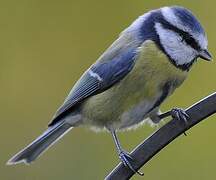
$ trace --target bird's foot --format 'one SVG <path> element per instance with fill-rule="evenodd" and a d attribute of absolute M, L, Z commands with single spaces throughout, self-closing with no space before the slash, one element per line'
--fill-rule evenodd
<path fill-rule="evenodd" d="M 175 108 L 171 110 L 171 115 L 173 118 L 177 118 L 177 120 L 182 121 L 182 119 L 187 127 L 188 123 L 189 116 L 185 111 L 185 110 L 179 108 Z M 186 132 L 184 132 L 184 135 L 187 136 Z"/>
<path fill-rule="evenodd" d="M 124 165 L 130 169 L 135 173 L 140 174 L 138 175 L 142 176 L 144 175 L 145 174 L 134 169 L 130 161 L 134 160 L 133 159 L 130 155 L 130 154 L 124 151 L 122 151 L 119 153 L 119 157 L 121 161 Z"/>

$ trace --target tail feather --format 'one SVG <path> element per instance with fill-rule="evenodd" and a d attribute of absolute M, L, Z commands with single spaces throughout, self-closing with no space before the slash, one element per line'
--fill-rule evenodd
<path fill-rule="evenodd" d="M 70 124 L 64 122 L 60 122 L 50 127 L 40 136 L 25 148 L 19 152 L 14 156 L 7 162 L 7 165 L 11 165 L 23 162 L 27 164 L 31 163 L 33 161 L 38 157 L 46 150 L 50 147 L 56 142 L 72 128 Z"/>

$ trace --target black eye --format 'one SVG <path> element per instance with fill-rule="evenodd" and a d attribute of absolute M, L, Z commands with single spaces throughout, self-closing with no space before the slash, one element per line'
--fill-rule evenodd
<path fill-rule="evenodd" d="M 195 41 L 192 36 L 187 34 L 188 35 L 184 35 L 184 39 L 186 43 L 190 45 L 196 42 L 193 41 Z"/>
<path fill-rule="evenodd" d="M 194 49 L 199 50 L 200 48 L 198 44 L 194 38 L 189 34 L 184 32 L 185 33 L 181 32 L 180 35 L 182 37 L 182 41 L 183 41 L 187 44 L 194 48 Z"/>
<path fill-rule="evenodd" d="M 184 42 L 185 41 L 183 36 L 181 34 L 180 36 L 181 38 L 181 42 Z"/>

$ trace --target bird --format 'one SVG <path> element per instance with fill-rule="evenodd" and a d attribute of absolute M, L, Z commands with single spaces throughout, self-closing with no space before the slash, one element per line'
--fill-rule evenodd
<path fill-rule="evenodd" d="M 164 113 L 160 111 L 160 106 L 184 81 L 187 77 L 194 63 L 200 58 L 209 61 L 213 59 L 207 48 L 208 44 L 207 36 L 200 22 L 190 10 L 180 6 L 167 6 L 151 10 L 138 17 L 135 21 L 124 30 L 120 34 L 110 47 L 98 58 L 96 62 L 89 67 L 75 84 L 63 103 L 54 115 L 48 126 L 47 130 L 40 136 L 26 147 L 11 158 L 7 163 L 9 165 L 20 163 L 24 163 L 29 164 L 73 128 L 87 126 L 91 128 L 105 130 L 110 133 L 114 141 L 118 155 L 123 164 L 133 171 L 141 175 L 144 175 L 133 167 L 133 159 L 128 152 L 123 149 L 117 136 L 117 132 L 127 129 L 132 129 L 148 121 L 156 124 L 160 122 L 163 118 L 170 117 L 176 118 L 181 121 L 186 125 L 189 117 L 185 110 L 180 108 L 174 108 Z"/>

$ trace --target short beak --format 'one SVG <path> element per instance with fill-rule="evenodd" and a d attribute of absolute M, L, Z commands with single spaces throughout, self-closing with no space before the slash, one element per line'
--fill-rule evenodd
<path fill-rule="evenodd" d="M 205 60 L 210 61 L 212 60 L 212 56 L 211 55 L 208 51 L 207 49 L 205 50 L 200 51 L 199 56 L 201 58 Z"/>

